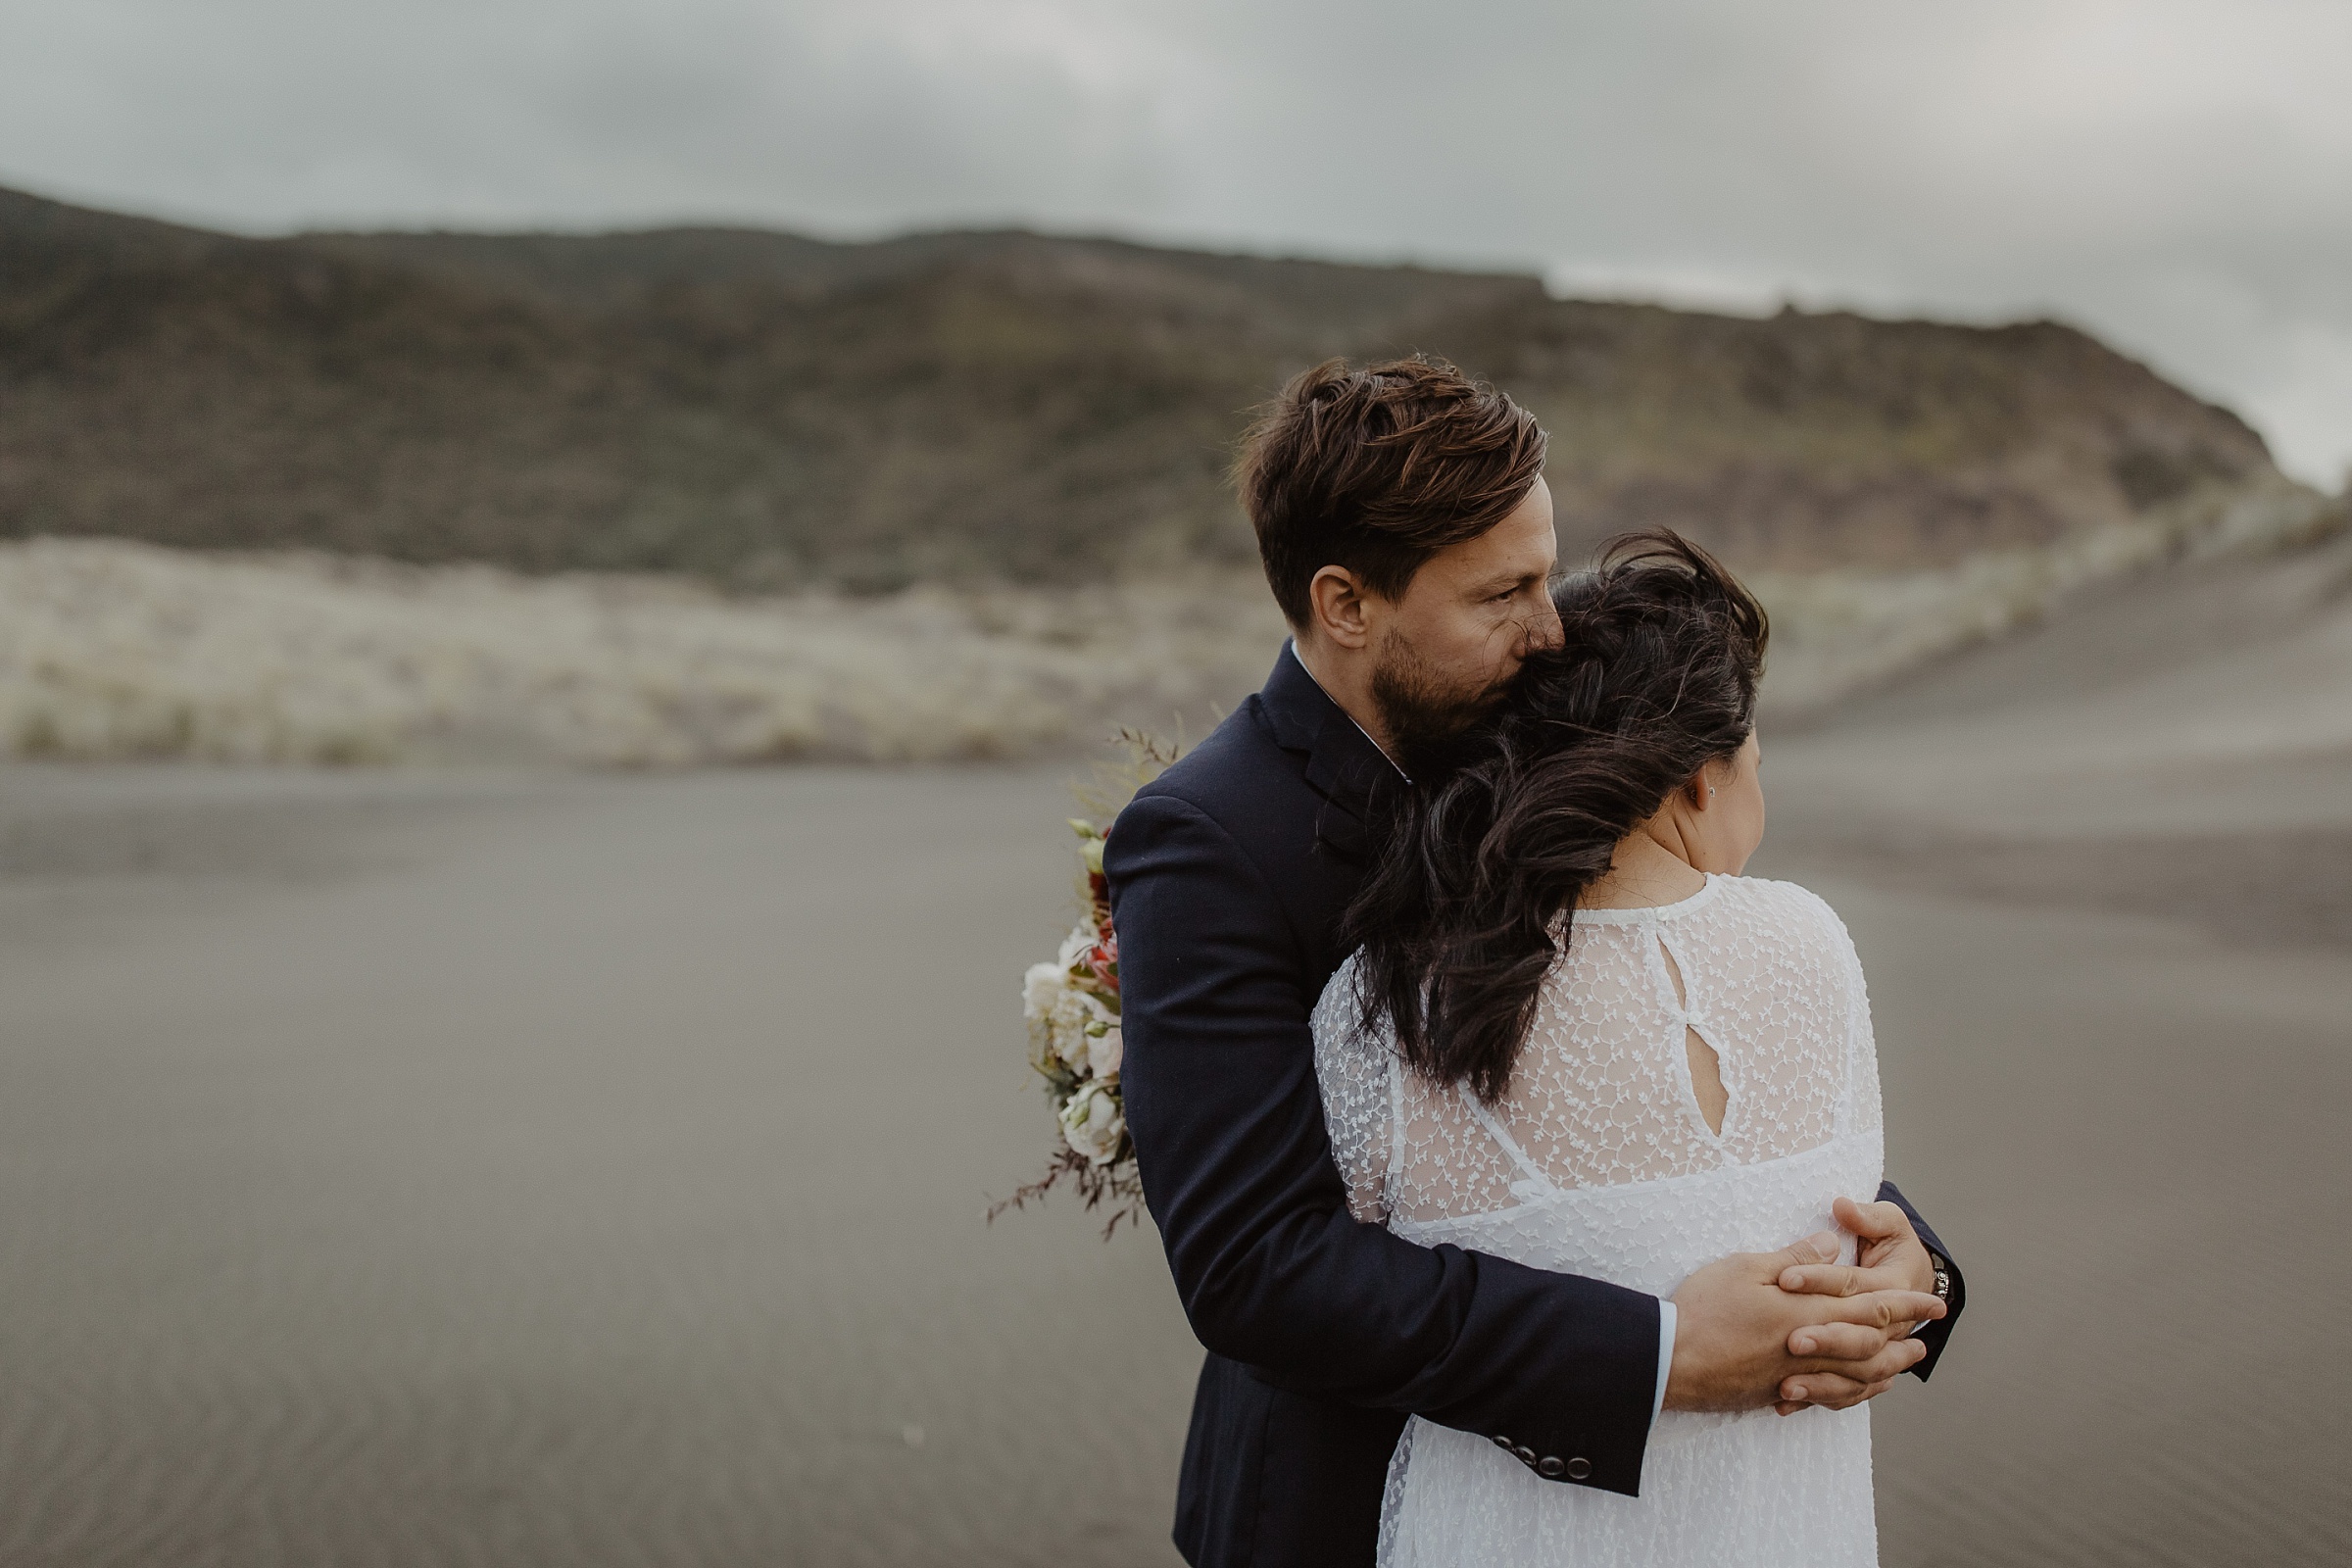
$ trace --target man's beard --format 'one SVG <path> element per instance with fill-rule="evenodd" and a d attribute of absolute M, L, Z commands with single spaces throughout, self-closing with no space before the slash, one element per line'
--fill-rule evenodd
<path fill-rule="evenodd" d="M 1507 675 L 1485 685 L 1448 684 L 1401 634 L 1392 629 L 1383 639 L 1371 677 L 1371 697 L 1379 710 L 1396 763 L 1418 784 L 1432 781 L 1451 771 L 1468 755 L 1471 732 L 1499 706 L 1511 685 Z"/>

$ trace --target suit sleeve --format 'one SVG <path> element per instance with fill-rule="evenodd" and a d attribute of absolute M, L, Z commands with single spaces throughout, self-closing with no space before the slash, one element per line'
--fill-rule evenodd
<path fill-rule="evenodd" d="M 1190 803 L 1167 795 L 1139 798 L 1116 820 L 1106 856 L 1120 948 L 1125 1102 L 1146 1195 L 1191 1324 L 1204 1346 L 1279 1387 L 1361 1405 L 1400 1409 L 1532 1452 L 1545 1472 L 1623 1494 L 1637 1494 L 1658 1374 L 1659 1301 L 1644 1294 L 1446 1247 L 1423 1248 L 1351 1218 L 1323 1123 L 1299 942 L 1255 865 L 1215 821 Z"/>
<path fill-rule="evenodd" d="M 1930 1377 L 1965 1305 L 1965 1284 L 1957 1261 L 1913 1204 L 1893 1183 L 1883 1181 L 1878 1197 L 1883 1201 L 1893 1201 L 1906 1212 L 1922 1242 L 1947 1261 L 1950 1285 L 1945 1317 L 1920 1326 L 1914 1337 L 1927 1347 L 1927 1354 L 1909 1372 L 1924 1381 Z"/>

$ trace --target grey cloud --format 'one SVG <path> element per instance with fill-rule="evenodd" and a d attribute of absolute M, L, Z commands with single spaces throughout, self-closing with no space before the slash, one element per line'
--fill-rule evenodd
<path fill-rule="evenodd" d="M 745 0 L 413 0 L 396 8 L 332 0 L 80 0 L 69 7 L 0 0 L 0 177 L 93 200 L 264 229 L 326 222 L 624 223 L 714 217 L 849 234 L 952 222 L 1014 221 L 1249 247 L 1544 268 L 1567 281 L 1687 300 L 1765 305 L 1784 297 L 1981 318 L 2055 310 L 2254 416 L 2297 470 L 2331 481 L 2352 454 L 2352 14 L 2331 4 L 1993 0 L 1970 8 L 1893 0 L 1677 0 L 1642 5 L 1479 0 L 1440 8 L 1404 0 L 871 0 L 826 5 Z"/>

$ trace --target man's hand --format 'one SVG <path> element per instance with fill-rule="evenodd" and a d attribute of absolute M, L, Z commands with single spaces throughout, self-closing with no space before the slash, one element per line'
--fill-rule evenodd
<path fill-rule="evenodd" d="M 1849 1266 L 1833 1262 L 1791 1263 L 1780 1275 L 1780 1288 L 1792 1293 L 1848 1298 L 1891 1291 L 1924 1294 L 1932 1289 L 1936 1269 L 1904 1211 L 1892 1202 L 1860 1203 L 1840 1196 L 1832 1209 L 1838 1224 L 1859 1238 L 1858 1264 Z M 1834 1370 L 1788 1378 L 1775 1406 L 1784 1416 L 1812 1403 L 1841 1409 L 1878 1396 L 1891 1386 L 1892 1378 L 1867 1383 Z M 1789 1349 L 1794 1356 L 1858 1351 L 1869 1342 L 1840 1325 L 1818 1329 L 1800 1329 L 1791 1335 Z M 1915 1330 L 1917 1322 L 1897 1324 L 1895 1332 L 1906 1337 Z"/>
<path fill-rule="evenodd" d="M 1672 1409 L 1731 1411 L 1835 1402 L 1850 1384 L 1855 1401 L 1886 1386 L 1925 1354 L 1925 1348 L 1908 1337 L 1915 1322 L 1943 1316 L 1945 1305 L 1932 1295 L 1901 1287 L 1839 1294 L 1784 1290 L 1785 1273 L 1821 1266 L 1838 1256 L 1838 1237 L 1823 1232 L 1779 1252 L 1732 1254 L 1692 1274 L 1673 1296 L 1678 1319 L 1665 1406 Z"/>

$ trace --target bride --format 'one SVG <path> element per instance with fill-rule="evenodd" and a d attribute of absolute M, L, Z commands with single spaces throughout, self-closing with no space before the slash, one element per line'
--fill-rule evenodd
<path fill-rule="evenodd" d="M 1663 531 L 1630 539 L 1555 592 L 1566 644 L 1529 658 L 1509 703 L 1462 741 L 1451 770 L 1404 802 L 1348 922 L 1361 946 L 1324 992 L 1313 1020 L 1327 1124 L 1355 1216 L 1428 1247 L 1446 1243 L 1667 1297 L 1693 1270 L 1732 1251 L 1770 1251 L 1831 1225 L 1834 1200 L 1874 1196 L 1881 1180 L 1883 1119 L 1863 975 L 1845 928 L 1825 903 L 1799 886 L 1740 875 L 1765 826 L 1753 711 L 1768 624 L 1756 601 L 1704 552 Z M 1379 1540 L 1382 1568 L 1522 1564 L 1875 1564 L 1868 1407 L 1662 1413 L 1653 1428 L 1637 1498 L 1540 1479 L 1528 1454 L 1415 1417 L 1392 1458 Z"/>

